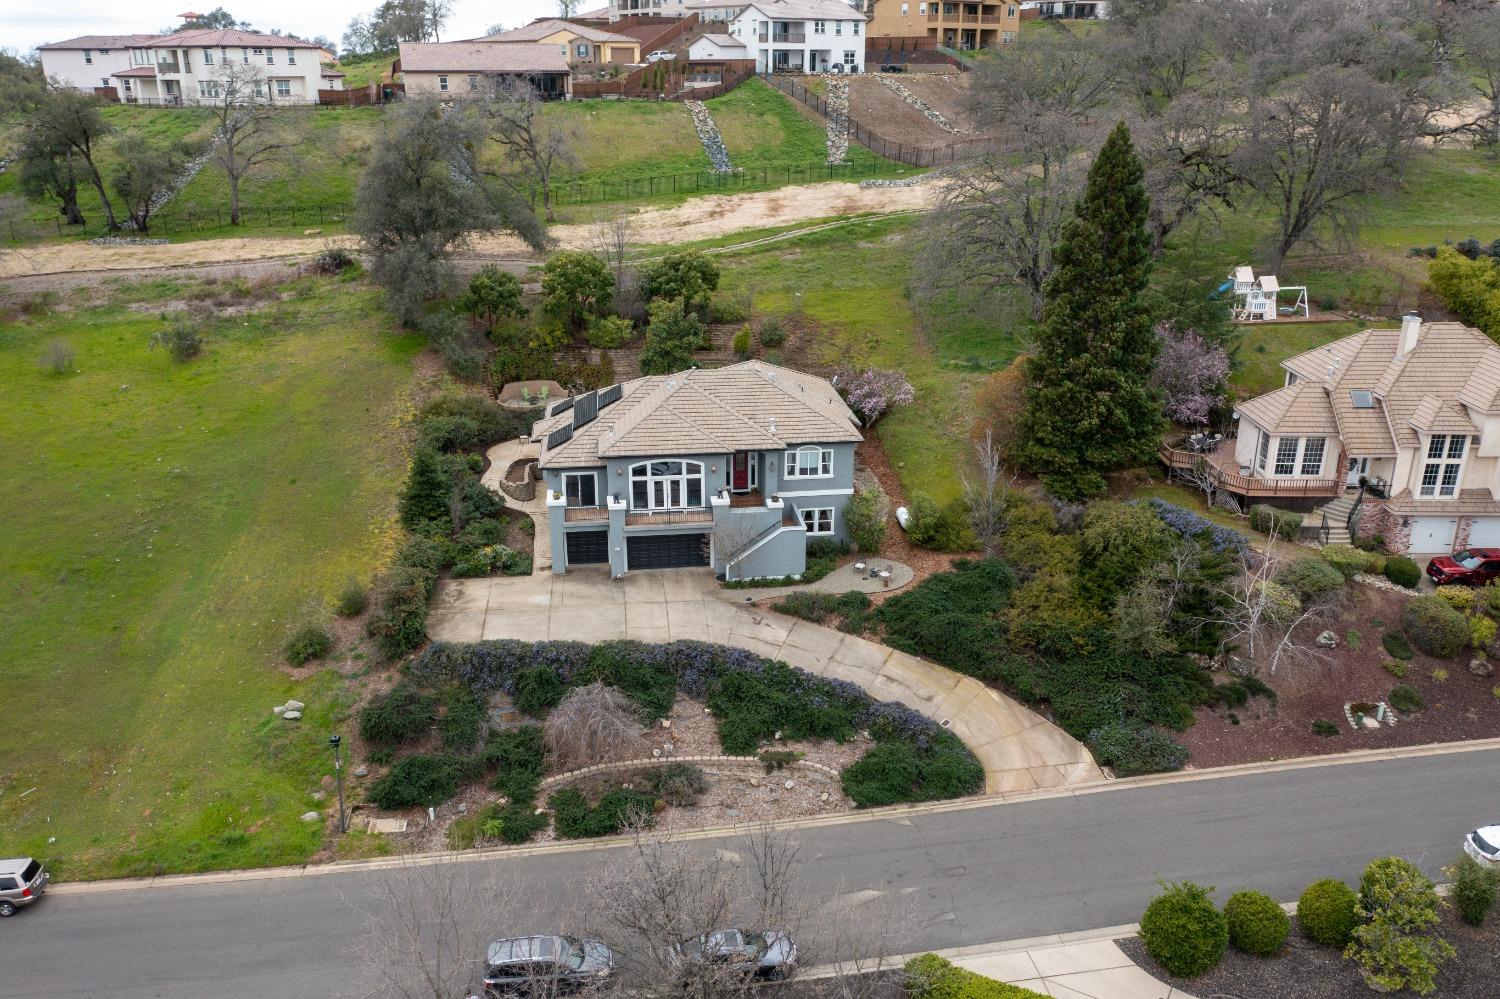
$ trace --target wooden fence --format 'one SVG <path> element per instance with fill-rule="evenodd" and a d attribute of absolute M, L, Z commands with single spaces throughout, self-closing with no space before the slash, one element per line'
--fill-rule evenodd
<path fill-rule="evenodd" d="M 933 167 L 951 164 L 971 159 L 983 153 L 990 145 L 989 140 L 979 138 L 962 140 L 936 147 L 921 146 L 889 140 L 861 124 L 850 115 L 849 119 L 850 139 L 882 157 L 918 167 Z M 825 118 L 829 115 L 824 96 L 813 93 L 800 83 L 782 76 L 771 76 L 766 79 L 773 86 L 809 107 Z"/>
<path fill-rule="evenodd" d="M 645 66 L 616 80 L 596 83 L 573 82 L 573 99 L 631 99 L 676 101 L 691 100 L 707 100 L 724 95 L 755 75 L 752 61 L 737 60 L 725 65 L 725 76 L 721 82 L 707 87 L 692 87 L 686 85 L 691 74 L 687 63 L 671 67 L 661 88 L 647 87 L 646 82 L 647 73 L 656 72 L 652 66 Z"/>

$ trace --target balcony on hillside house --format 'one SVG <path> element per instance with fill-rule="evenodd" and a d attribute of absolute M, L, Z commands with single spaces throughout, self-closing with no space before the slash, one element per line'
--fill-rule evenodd
<path fill-rule="evenodd" d="M 625 520 L 626 527 L 653 527 L 698 524 L 710 524 L 714 521 L 712 511 L 708 509 L 693 508 L 672 511 L 636 512 L 627 513 Z"/>
<path fill-rule="evenodd" d="M 1205 474 L 1222 489 L 1239 496 L 1253 498 L 1329 497 L 1339 495 L 1346 485 L 1342 479 L 1295 476 L 1279 476 L 1253 475 L 1251 469 L 1240 465 L 1236 456 L 1236 443 L 1234 437 L 1228 437 L 1206 452 L 1195 451 L 1181 440 L 1162 445 L 1158 450 L 1158 457 L 1171 474 Z M 1335 446 L 1334 453 L 1324 456 L 1324 468 L 1339 467 L 1340 457 Z"/>

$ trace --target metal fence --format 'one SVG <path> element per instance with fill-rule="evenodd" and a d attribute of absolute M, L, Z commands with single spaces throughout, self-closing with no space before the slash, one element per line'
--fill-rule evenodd
<path fill-rule="evenodd" d="M 889 140 L 862 125 L 851 116 L 849 120 L 850 138 L 858 144 L 883 157 L 918 167 L 934 167 L 963 161 L 979 155 L 990 145 L 987 139 L 969 139 L 935 147 L 921 146 Z M 771 76 L 766 78 L 771 85 L 811 108 L 825 118 L 829 117 L 825 98 L 808 90 L 805 86 L 793 80 L 778 76 Z"/>
<path fill-rule="evenodd" d="M 230 211 L 225 209 L 189 211 L 166 211 L 153 215 L 149 221 L 149 232 L 142 234 L 125 227 L 111 233 L 101 212 L 93 211 L 82 225 L 68 225 L 61 215 L 8 222 L 6 237 L 13 243 L 55 236 L 94 237 L 112 235 L 124 237 L 144 236 L 150 238 L 215 230 L 230 225 Z M 265 228 L 313 226 L 346 221 L 353 212 L 353 204 L 312 204 L 253 207 L 241 207 L 241 225 L 246 228 Z"/>

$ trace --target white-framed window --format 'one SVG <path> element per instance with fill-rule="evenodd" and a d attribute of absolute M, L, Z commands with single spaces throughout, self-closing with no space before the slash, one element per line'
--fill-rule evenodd
<path fill-rule="evenodd" d="M 468 91 L 475 92 L 479 91 L 478 78 L 476 74 L 469 74 L 467 77 Z"/>
<path fill-rule="evenodd" d="M 202 50 L 203 64 L 206 66 L 210 66 L 214 65 L 214 55 L 211 49 L 206 48 Z"/>
<path fill-rule="evenodd" d="M 274 65 L 274 50 L 268 48 L 265 52 L 265 61 L 267 65 Z"/>
<path fill-rule="evenodd" d="M 205 99 L 216 99 L 221 96 L 220 83 L 216 81 L 198 81 L 199 97 Z"/>
<path fill-rule="evenodd" d="M 275 81 L 276 93 L 278 97 L 291 97 L 290 80 L 280 79 Z"/>
<path fill-rule="evenodd" d="M 256 81 L 254 85 L 254 96 L 257 98 L 262 98 L 266 96 L 266 84 L 262 81 Z"/>
<path fill-rule="evenodd" d="M 567 507 L 598 507 L 597 484 L 597 475 L 593 472 L 583 472 L 581 473 L 563 473 L 564 494 Z"/>
<path fill-rule="evenodd" d="M 846 68 L 854 68 L 857 63 L 857 55 L 855 51 L 851 50 L 844 50 L 843 55 L 843 62 Z"/>
<path fill-rule="evenodd" d="M 1278 441 L 1277 450 L 1273 473 L 1279 476 L 1290 476 L 1295 474 L 1297 458 L 1301 439 L 1297 437 L 1281 437 Z"/>
<path fill-rule="evenodd" d="M 1255 466 L 1257 474 L 1264 474 L 1266 470 L 1268 461 L 1270 437 L 1265 431 L 1260 429 L 1257 444 L 1256 461 Z"/>
<path fill-rule="evenodd" d="M 86 64 L 92 64 L 93 60 L 92 51 L 87 49 L 83 50 L 84 60 Z"/>
<path fill-rule="evenodd" d="M 576 45 L 576 53 L 579 58 L 585 58 L 589 56 L 590 52 L 590 46 L 586 43 L 581 42 Z"/>
<path fill-rule="evenodd" d="M 449 88 L 448 76 L 442 75 L 438 77 L 439 89 L 442 92 L 447 92 Z"/>
<path fill-rule="evenodd" d="M 826 34 L 826 22 L 823 20 L 814 20 L 813 25 L 813 34 L 817 35 Z"/>
<path fill-rule="evenodd" d="M 1457 495 L 1469 435 L 1438 435 L 1431 435 L 1418 492 L 1419 496 L 1450 498 Z"/>
<path fill-rule="evenodd" d="M 295 49 L 288 48 L 286 51 L 288 65 L 296 65 L 295 53 Z"/>
<path fill-rule="evenodd" d="M 101 87 L 109 87 L 110 85 L 109 78 L 107 77 L 105 78 L 101 78 Z"/>
<path fill-rule="evenodd" d="M 808 536 L 825 536 L 834 534 L 835 508 L 803 508 L 798 511 Z"/>
<path fill-rule="evenodd" d="M 860 35 L 860 22 L 856 21 L 857 22 L 852 22 L 852 34 L 856 36 Z"/>
<path fill-rule="evenodd" d="M 128 78 L 122 79 L 123 89 L 127 94 L 132 93 L 132 81 Z"/>
<path fill-rule="evenodd" d="M 248 48 L 242 48 L 242 63 L 248 65 L 250 62 L 250 53 Z"/>
<path fill-rule="evenodd" d="M 793 451 L 786 452 L 785 471 L 785 478 L 824 478 L 833 476 L 833 450 L 813 446 L 805 446 Z"/>
<path fill-rule="evenodd" d="M 1016 19 L 1018 16 L 1018 7 L 1015 5 L 1009 5 L 1007 8 L 1007 17 L 1010 19 Z"/>
<path fill-rule="evenodd" d="M 909 16 L 909 3 L 901 3 L 901 16 L 905 17 Z"/>
<path fill-rule="evenodd" d="M 1321 474 L 1326 446 L 1326 437 L 1310 437 L 1305 439 L 1300 463 L 1301 475 L 1315 477 Z"/>
<path fill-rule="evenodd" d="M 704 501 L 703 464 L 696 462 L 673 460 L 662 460 L 638 463 L 630 468 L 631 496 L 631 508 L 637 510 L 661 511 L 703 506 Z"/>
<path fill-rule="evenodd" d="M 1016 32 L 1007 31 L 1002 33 L 1001 38 L 1002 44 L 1014 44 L 1016 37 Z"/>
<path fill-rule="evenodd" d="M 918 16 L 926 17 L 928 11 L 928 5 L 925 1 L 918 4 Z"/>

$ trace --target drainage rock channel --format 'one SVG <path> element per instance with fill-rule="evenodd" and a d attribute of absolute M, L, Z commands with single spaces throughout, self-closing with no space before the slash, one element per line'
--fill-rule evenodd
<path fill-rule="evenodd" d="M 846 79 L 829 77 L 827 81 L 826 105 L 827 116 L 826 135 L 827 163 L 833 165 L 846 164 L 849 147 L 849 85 Z"/>
<path fill-rule="evenodd" d="M 702 101 L 689 100 L 684 102 L 691 115 L 695 129 L 702 145 L 711 162 L 713 171 L 717 173 L 725 173 L 732 172 L 734 168 L 719 131 L 710 113 Z"/>
<path fill-rule="evenodd" d="M 938 127 L 950 133 L 957 133 L 961 131 L 936 110 L 901 83 L 882 75 L 875 78 L 904 101 L 917 110 Z"/>

